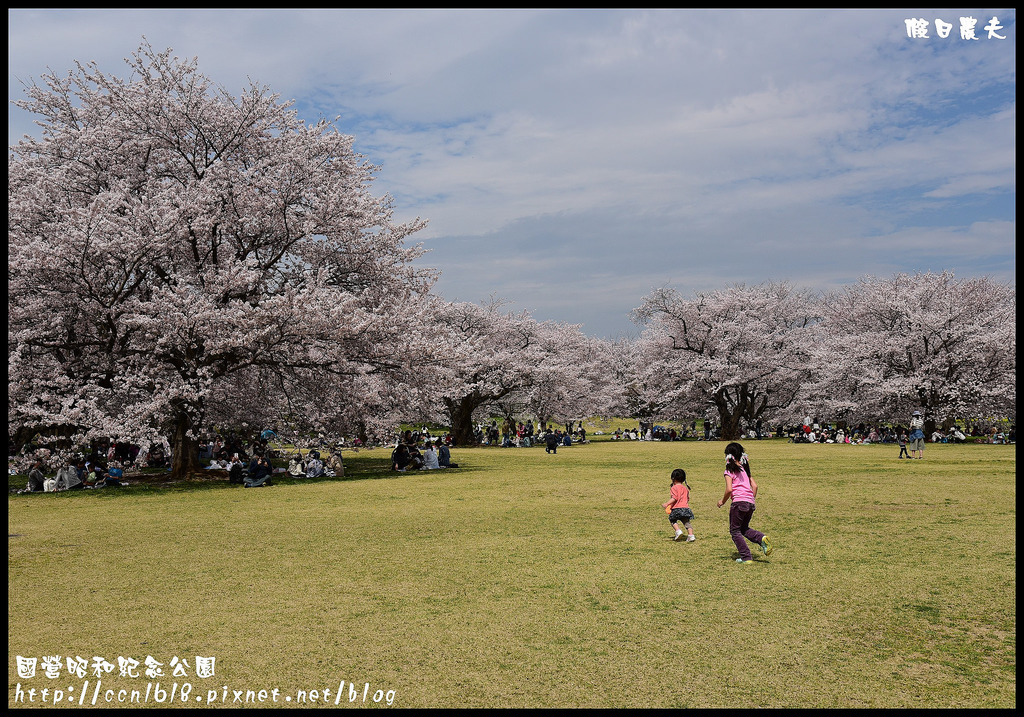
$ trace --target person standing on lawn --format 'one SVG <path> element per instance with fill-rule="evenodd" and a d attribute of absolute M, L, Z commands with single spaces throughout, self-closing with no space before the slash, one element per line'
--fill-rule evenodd
<path fill-rule="evenodd" d="M 911 432 L 909 437 L 910 441 L 910 454 L 911 458 L 923 459 L 924 444 L 925 438 L 923 429 L 924 427 L 924 420 L 920 411 L 914 411 L 912 417 L 910 425 Z"/>
<path fill-rule="evenodd" d="M 908 459 L 912 457 L 911 456 L 907 448 L 907 435 L 900 428 L 898 439 L 898 443 L 900 450 L 899 459 L 903 459 L 905 455 Z"/>

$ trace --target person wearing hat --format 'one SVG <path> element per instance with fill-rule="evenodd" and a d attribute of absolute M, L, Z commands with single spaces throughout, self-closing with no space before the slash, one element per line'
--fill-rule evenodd
<path fill-rule="evenodd" d="M 924 420 L 920 411 L 914 411 L 912 417 L 910 424 L 911 432 L 909 437 L 910 443 L 910 454 L 911 458 L 923 459 L 924 441 Z"/>

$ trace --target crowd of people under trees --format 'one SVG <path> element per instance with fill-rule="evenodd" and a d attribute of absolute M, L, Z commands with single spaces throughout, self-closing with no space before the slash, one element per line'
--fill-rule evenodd
<path fill-rule="evenodd" d="M 405 472 L 411 470 L 427 470 L 457 468 L 458 464 L 452 462 L 450 453 L 451 439 L 449 433 L 434 439 L 425 426 L 421 432 L 415 432 L 408 428 L 397 437 L 396 444 L 391 453 L 391 469 L 400 472 Z"/>
<path fill-rule="evenodd" d="M 321 435 L 305 453 L 298 449 L 284 455 L 270 446 L 279 436 L 268 428 L 255 438 L 246 440 L 236 434 L 218 435 L 199 441 L 199 461 L 204 470 L 247 488 L 273 485 L 273 476 L 285 474 L 291 478 L 345 477 L 345 470 L 341 452 L 346 445 L 343 437 L 331 443 Z M 49 492 L 127 486 L 125 470 L 169 467 L 172 452 L 166 440 L 146 447 L 123 441 L 94 441 L 87 454 L 80 454 L 56 467 L 56 475 L 47 478 L 47 460 L 38 456 L 32 461 L 26 487 L 21 492 Z M 899 444 L 901 459 L 913 437 L 914 423 L 899 425 L 826 423 L 808 416 L 798 425 L 764 426 L 760 421 L 742 433 L 750 439 L 784 439 L 794 443 L 851 444 Z M 583 421 L 570 421 L 562 427 L 545 422 L 492 420 L 475 426 L 474 441 L 479 446 L 512 447 L 544 446 L 547 453 L 556 453 L 558 447 L 589 443 Z M 458 468 L 451 458 L 452 436 L 446 432 L 434 438 L 425 425 L 419 432 L 408 429 L 396 435 L 391 455 L 391 470 L 400 471 Z M 616 428 L 609 440 L 648 441 L 718 440 L 722 429 L 706 419 L 699 428 L 696 420 L 676 428 L 640 420 L 635 428 Z M 1005 431 L 996 426 L 977 423 L 965 429 L 955 425 L 945 430 L 938 427 L 922 440 L 934 443 L 1015 443 L 1015 423 Z M 30 442 L 21 451 L 28 454 L 39 448 Z M 275 467 L 274 462 L 287 462 L 287 467 Z M 358 448 L 363 444 L 355 439 L 351 447 Z"/>
<path fill-rule="evenodd" d="M 297 450 L 289 456 L 284 456 L 269 445 L 278 437 L 272 429 L 266 429 L 256 438 L 247 440 L 233 433 L 201 440 L 198 445 L 198 460 L 204 472 L 213 477 L 226 478 L 229 482 L 247 488 L 273 485 L 273 476 L 285 474 L 293 478 L 344 477 L 344 465 L 341 453 L 345 438 L 328 445 L 321 436 L 317 447 L 304 452 Z M 93 441 L 86 453 L 77 455 L 56 466 L 56 476 L 46 478 L 47 461 L 39 456 L 32 462 L 28 483 L 22 492 L 49 492 L 126 486 L 125 470 L 169 469 L 172 449 L 166 440 L 146 447 L 124 441 Z M 38 447 L 30 442 L 21 451 L 37 452 Z M 275 467 L 274 461 L 282 462 L 287 457 L 288 467 Z"/>
<path fill-rule="evenodd" d="M 914 431 L 913 420 L 907 425 L 880 425 L 861 423 L 854 427 L 847 427 L 843 424 L 824 424 L 807 416 L 802 425 L 785 429 L 784 433 L 790 442 L 800 443 L 853 444 L 866 444 L 879 443 L 904 445 L 910 438 Z M 977 424 L 966 431 L 955 424 L 947 429 L 936 427 L 927 438 L 928 443 L 964 443 L 968 442 L 1000 444 L 1015 443 L 1015 424 L 1011 424 L 1008 431 L 1003 431 L 994 425 L 986 428 Z"/>
<path fill-rule="evenodd" d="M 524 422 L 507 419 L 499 426 L 497 419 L 493 419 L 488 423 L 482 423 L 475 426 L 474 439 L 476 445 L 510 447 L 529 447 L 542 444 L 546 446 L 555 445 L 569 446 L 575 443 L 587 443 L 587 433 L 581 421 L 570 421 L 562 427 L 541 420 L 535 425 L 531 418 Z"/>
<path fill-rule="evenodd" d="M 588 442 L 586 431 L 581 421 L 571 421 L 565 424 L 564 429 L 541 420 L 536 426 L 531 418 L 523 421 L 504 420 L 500 426 L 496 418 L 489 422 L 479 423 L 474 428 L 473 439 L 474 445 L 496 447 L 528 447 L 544 445 L 547 453 L 556 453 L 559 446 L 569 446 Z M 406 430 L 398 435 L 391 457 L 392 470 L 400 471 L 459 467 L 450 460 L 451 434 L 446 432 L 435 439 L 425 425 L 420 431 Z"/>
<path fill-rule="evenodd" d="M 759 421 L 753 426 L 743 431 L 743 437 L 758 440 L 771 438 L 784 439 L 794 443 L 862 444 L 881 443 L 897 444 L 908 439 L 912 431 L 910 425 L 872 424 L 862 422 L 855 426 L 848 426 L 844 423 L 825 423 L 807 416 L 799 425 L 776 424 L 773 428 Z M 707 420 L 703 422 L 703 430 L 698 430 L 695 421 L 679 429 L 639 422 L 638 428 L 616 429 L 612 436 L 612 440 L 638 440 L 643 441 L 720 440 L 722 428 Z M 1015 424 L 1011 424 L 1007 431 L 1000 430 L 998 426 L 976 424 L 965 430 L 955 424 L 947 429 L 937 427 L 926 439 L 932 443 L 962 443 L 969 442 L 998 444 L 1015 443 Z"/>

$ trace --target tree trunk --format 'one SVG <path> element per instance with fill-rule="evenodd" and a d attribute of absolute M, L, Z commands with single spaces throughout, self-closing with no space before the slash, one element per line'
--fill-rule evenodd
<path fill-rule="evenodd" d="M 728 409 L 723 406 L 719 406 L 719 413 L 721 424 L 721 440 L 735 441 L 741 437 L 740 421 L 741 417 L 740 412 L 729 413 Z"/>
<path fill-rule="evenodd" d="M 713 397 L 713 401 L 717 408 L 719 415 L 721 427 L 721 432 L 720 436 L 722 440 L 734 441 L 740 438 L 740 425 L 744 407 L 741 403 L 730 410 L 729 402 L 724 389 L 720 389 Z"/>
<path fill-rule="evenodd" d="M 460 399 L 445 399 L 444 403 L 448 412 L 451 429 L 452 443 L 456 446 L 469 446 L 474 444 L 474 434 L 472 420 L 474 410 L 481 404 L 474 394 Z"/>
<path fill-rule="evenodd" d="M 179 413 L 175 422 L 172 443 L 172 454 L 171 481 L 183 480 L 191 474 L 199 472 L 200 468 L 198 457 L 198 441 L 193 437 L 189 437 L 189 431 L 192 427 L 191 421 L 187 414 Z"/>

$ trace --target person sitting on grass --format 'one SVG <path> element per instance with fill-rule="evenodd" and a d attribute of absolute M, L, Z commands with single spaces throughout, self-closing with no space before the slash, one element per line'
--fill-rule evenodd
<path fill-rule="evenodd" d="M 106 482 L 108 486 L 121 487 L 123 485 L 123 469 L 120 463 L 116 461 L 111 463 L 107 472 Z"/>
<path fill-rule="evenodd" d="M 335 477 L 344 477 L 345 473 L 342 457 L 339 449 L 334 449 L 328 462 L 328 467 L 333 473 Z"/>
<path fill-rule="evenodd" d="M 438 459 L 438 468 L 458 468 L 458 463 L 451 463 L 451 456 L 449 447 L 440 437 L 436 442 L 436 448 Z"/>
<path fill-rule="evenodd" d="M 288 469 L 288 473 L 293 477 L 301 477 L 305 475 L 306 471 L 301 454 L 297 452 L 292 457 L 289 462 Z"/>
<path fill-rule="evenodd" d="M 19 494 L 34 492 L 46 492 L 47 483 L 53 483 L 53 479 L 47 480 L 43 472 L 43 462 L 40 458 L 33 461 L 28 477 L 28 480 L 25 488 L 15 491 Z"/>
<path fill-rule="evenodd" d="M 245 465 L 236 453 L 227 463 L 228 478 L 230 483 L 240 484 L 244 483 L 245 475 Z"/>
<path fill-rule="evenodd" d="M 269 462 L 265 456 L 258 456 L 250 465 L 249 474 L 242 487 L 249 488 L 260 487 L 274 485 L 270 479 L 271 473 L 271 468 Z"/>
<path fill-rule="evenodd" d="M 69 463 L 58 471 L 55 481 L 55 491 L 83 489 L 84 485 L 78 469 L 74 463 Z"/>
<path fill-rule="evenodd" d="M 423 461 L 422 470 L 429 470 L 440 469 L 438 455 L 432 443 L 428 441 L 422 454 Z"/>
<path fill-rule="evenodd" d="M 414 444 L 409 446 L 408 445 L 409 459 L 408 469 L 412 470 L 420 470 L 423 466 L 423 457 L 418 445 Z"/>
<path fill-rule="evenodd" d="M 400 443 L 392 452 L 392 470 L 403 472 L 407 469 L 410 463 L 410 458 L 408 446 L 404 443 Z"/>
<path fill-rule="evenodd" d="M 90 467 L 90 469 L 85 480 L 85 488 L 89 488 L 92 489 L 105 487 L 105 473 L 102 467 L 94 463 Z"/>
<path fill-rule="evenodd" d="M 28 482 L 26 488 L 26 492 L 43 492 L 44 488 L 45 476 L 43 472 L 43 464 L 42 460 L 37 459 L 34 463 L 28 475 Z"/>
<path fill-rule="evenodd" d="M 318 478 L 324 476 L 324 466 L 317 451 L 311 451 L 309 459 L 306 464 L 306 478 Z"/>
<path fill-rule="evenodd" d="M 167 460 L 162 447 L 158 447 L 152 448 L 149 454 L 148 465 L 155 468 L 162 468 L 166 466 Z"/>

